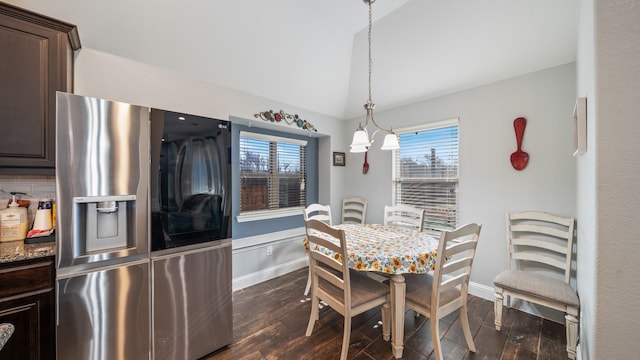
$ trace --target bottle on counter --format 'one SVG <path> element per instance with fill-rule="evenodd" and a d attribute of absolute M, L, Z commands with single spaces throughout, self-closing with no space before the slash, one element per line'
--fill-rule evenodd
<path fill-rule="evenodd" d="M 4 242 L 5 241 L 24 240 L 26 237 L 28 229 L 28 210 L 24 207 L 20 207 L 16 199 L 16 193 L 12 192 L 13 198 L 11 203 L 7 209 L 0 210 L 0 241 Z"/>

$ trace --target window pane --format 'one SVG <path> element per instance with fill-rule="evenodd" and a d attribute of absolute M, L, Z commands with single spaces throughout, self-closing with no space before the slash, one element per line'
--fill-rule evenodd
<path fill-rule="evenodd" d="M 247 173 L 264 173 L 268 172 L 269 160 L 269 142 L 264 140 L 254 139 L 244 137 L 240 137 L 240 171 Z"/>
<path fill-rule="evenodd" d="M 281 143 L 277 144 L 278 168 L 278 173 L 295 174 L 300 174 L 301 169 L 300 164 L 300 151 L 301 147 L 297 145 L 291 144 L 286 144 Z"/>
<path fill-rule="evenodd" d="M 445 230 L 454 229 L 457 225 L 457 204 L 458 168 L 458 125 L 435 128 L 408 132 L 399 134 L 400 149 L 395 152 L 394 163 L 394 203 L 411 205 L 416 207 L 425 209 L 425 230 Z"/>
<path fill-rule="evenodd" d="M 268 178 L 254 178 L 248 177 L 241 181 L 241 211 L 265 210 L 268 209 Z"/>
<path fill-rule="evenodd" d="M 245 137 L 240 137 L 240 192 L 241 197 L 240 212 L 244 211 L 265 210 L 269 209 L 268 185 L 269 161 L 269 142 L 264 140 Z"/>

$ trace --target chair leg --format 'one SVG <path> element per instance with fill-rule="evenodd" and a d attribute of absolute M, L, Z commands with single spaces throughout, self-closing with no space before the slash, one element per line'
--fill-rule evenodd
<path fill-rule="evenodd" d="M 494 307 L 495 327 L 497 331 L 501 330 L 502 311 L 503 305 L 503 296 L 502 292 L 503 290 L 501 288 L 495 287 L 495 291 L 494 296 L 495 296 Z"/>
<path fill-rule="evenodd" d="M 383 338 L 386 342 L 390 340 L 390 331 L 391 327 L 390 320 L 391 316 L 390 309 L 390 303 L 388 302 L 382 305 L 382 320 Z"/>
<path fill-rule="evenodd" d="M 304 291 L 304 296 L 308 296 L 310 290 L 311 284 L 311 268 L 309 265 L 308 278 L 308 279 L 305 290 Z"/>
<path fill-rule="evenodd" d="M 350 339 L 351 325 L 351 317 L 349 316 L 345 316 L 344 321 L 344 327 L 343 340 L 341 354 L 340 360 L 346 360 L 347 358 L 348 351 Z"/>
<path fill-rule="evenodd" d="M 311 336 L 315 323 L 315 321 L 319 319 L 319 302 L 318 297 L 312 295 L 311 311 L 310 316 L 310 317 L 306 333 L 306 336 Z"/>
<path fill-rule="evenodd" d="M 430 319 L 431 326 L 432 340 L 433 345 L 434 349 L 434 354 L 436 358 L 436 360 L 443 360 L 443 356 L 442 352 L 441 345 L 439 330 L 439 320 L 434 315 L 434 317 Z"/>
<path fill-rule="evenodd" d="M 470 351 L 475 353 L 476 351 L 475 345 L 473 339 L 470 328 L 468 317 L 467 303 L 465 299 L 464 305 L 460 309 L 460 316 L 462 324 L 463 331 L 468 347 Z"/>
<path fill-rule="evenodd" d="M 566 338 L 567 344 L 566 346 L 569 359 L 576 359 L 576 352 L 578 332 L 579 323 L 578 314 L 578 309 L 570 307 L 565 315 L 566 325 Z"/>

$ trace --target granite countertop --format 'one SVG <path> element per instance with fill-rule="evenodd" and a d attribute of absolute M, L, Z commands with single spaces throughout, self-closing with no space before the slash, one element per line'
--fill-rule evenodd
<path fill-rule="evenodd" d="M 0 325 L 0 349 L 2 349 L 5 343 L 8 341 L 12 334 L 14 330 L 15 329 L 13 325 L 9 323 L 3 323 L 1 324 Z"/>
<path fill-rule="evenodd" d="M 30 244 L 25 244 L 21 239 L 16 241 L 0 242 L 0 263 L 6 263 L 30 259 L 34 259 L 43 257 L 54 256 L 55 254 L 55 242 L 56 241 Z"/>

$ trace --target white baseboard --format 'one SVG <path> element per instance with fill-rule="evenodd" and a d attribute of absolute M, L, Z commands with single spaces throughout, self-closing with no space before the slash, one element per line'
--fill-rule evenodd
<path fill-rule="evenodd" d="M 559 323 L 564 325 L 564 315 L 562 312 L 541 306 L 536 305 L 519 299 L 514 299 L 511 304 L 512 308 L 529 314 Z M 493 302 L 495 301 L 494 288 L 492 287 L 476 283 L 470 282 L 469 287 L 469 293 L 489 301 Z"/>
<path fill-rule="evenodd" d="M 306 257 L 301 258 L 256 272 L 241 276 L 232 280 L 232 287 L 233 291 L 239 290 L 274 278 L 308 266 L 308 258 Z"/>
<path fill-rule="evenodd" d="M 469 282 L 469 294 L 488 300 L 492 302 L 494 301 L 494 288 L 492 287 L 473 282 Z"/>

